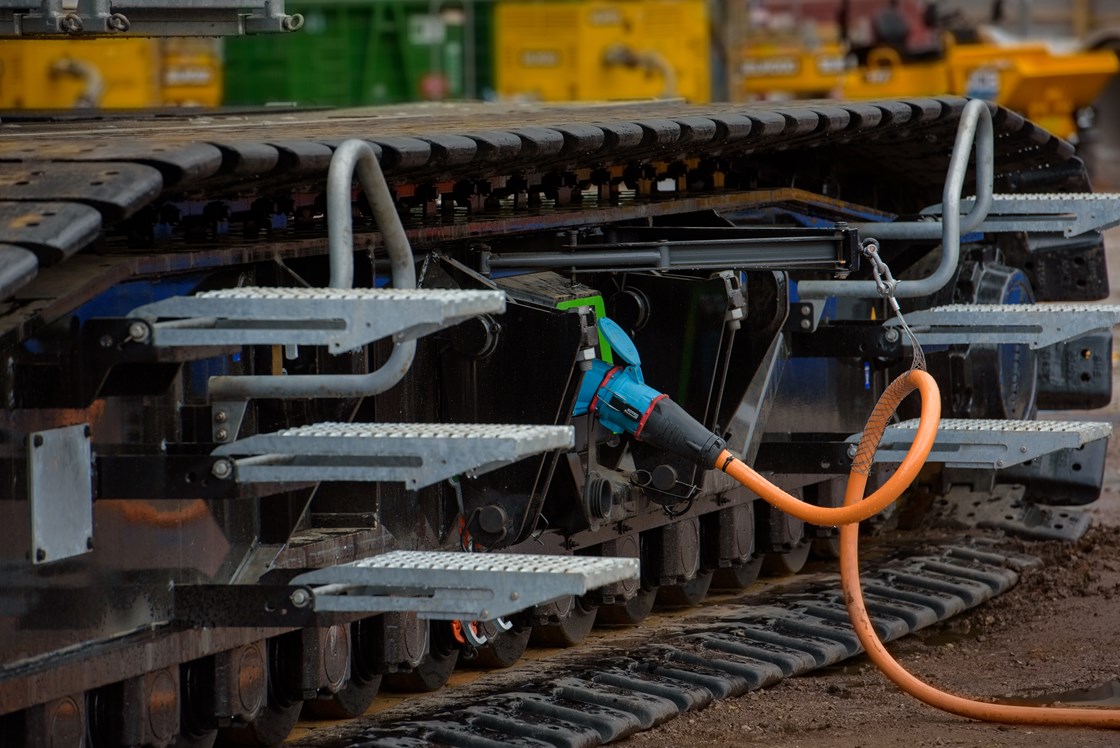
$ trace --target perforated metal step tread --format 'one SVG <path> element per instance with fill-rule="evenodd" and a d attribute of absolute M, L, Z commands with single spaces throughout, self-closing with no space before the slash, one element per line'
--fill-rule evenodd
<path fill-rule="evenodd" d="M 639 560 L 631 558 L 419 551 L 397 551 L 342 565 L 311 571 L 294 578 L 291 583 L 297 585 L 322 586 L 313 594 L 315 611 L 358 612 L 413 611 L 423 618 L 485 620 L 506 616 L 566 595 L 581 595 L 605 585 L 638 579 Z"/>
<path fill-rule="evenodd" d="M 987 232 L 1005 232 L 1018 231 L 1060 233 L 1067 237 L 1074 237 L 1093 230 L 1100 231 L 1120 224 L 1120 193 L 1039 193 L 1035 194 L 1012 194 L 994 195 L 988 215 L 977 230 Z M 961 211 L 970 211 L 975 203 L 974 197 L 961 201 Z M 941 215 L 943 206 L 937 205 L 922 211 L 927 215 Z"/>
<path fill-rule="evenodd" d="M 505 295 L 499 291 L 439 289 L 353 289 L 241 287 L 166 299 L 136 308 L 128 316 L 148 320 L 152 345 L 166 347 L 230 345 L 323 345 L 336 354 L 390 336 L 398 336 L 398 340 L 414 339 L 480 314 L 504 313 Z"/>
<path fill-rule="evenodd" d="M 973 344 L 984 343 L 999 344 L 1012 343 L 1027 344 L 1033 349 L 1042 348 L 1092 332 L 1109 330 L 1120 323 L 1120 305 L 1107 305 L 1071 303 L 1009 305 L 969 304 L 948 305 L 907 313 L 905 318 L 922 345 Z M 896 317 L 884 323 L 889 327 L 897 327 L 899 323 Z"/>
<path fill-rule="evenodd" d="M 242 483 L 333 481 L 403 482 L 410 489 L 421 488 L 460 474 L 477 475 L 535 454 L 556 449 L 568 449 L 574 445 L 574 427 L 507 424 L 401 424 L 323 423 L 249 437 L 215 449 L 214 455 L 241 457 L 234 461 L 234 478 Z"/>
<path fill-rule="evenodd" d="M 1017 465 L 1062 449 L 1075 449 L 1091 442 L 1109 437 L 1112 432 L 1111 424 L 1106 422 L 1079 422 L 976 419 L 943 419 L 928 462 L 943 463 L 949 467 L 976 468 L 1003 468 Z M 897 463 L 901 461 L 913 440 L 919 421 L 915 419 L 902 422 L 887 428 L 875 458 L 876 462 Z M 857 443 L 860 434 L 849 437 L 848 442 Z"/>

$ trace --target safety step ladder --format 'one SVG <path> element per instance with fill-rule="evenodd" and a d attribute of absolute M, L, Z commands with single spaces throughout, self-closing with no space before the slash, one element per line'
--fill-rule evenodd
<path fill-rule="evenodd" d="M 461 474 L 477 475 L 533 455 L 556 449 L 571 449 L 574 444 L 574 428 L 570 426 L 459 424 L 322 423 L 251 436 L 217 448 L 213 455 L 229 457 L 228 472 L 239 483 L 271 483 L 324 481 L 403 482 L 408 489 L 418 489 Z"/>
<path fill-rule="evenodd" d="M 333 353 L 340 353 L 392 335 L 398 341 L 417 338 L 478 315 L 505 312 L 504 293 L 497 291 L 434 289 L 356 289 L 241 287 L 204 292 L 191 296 L 174 297 L 145 305 L 130 312 L 129 316 L 144 321 L 132 334 L 133 339 L 160 347 L 247 345 L 302 345 L 325 346 Z"/>
<path fill-rule="evenodd" d="M 1067 237 L 1079 236 L 1090 231 L 1102 231 L 1120 223 L 1120 193 L 1045 193 L 1041 194 L 993 194 L 992 204 L 984 221 L 976 230 L 989 233 L 1024 232 L 1059 233 Z M 922 211 L 924 216 L 941 216 L 943 209 L 939 203 Z M 970 212 L 975 202 L 974 197 L 961 200 L 961 211 Z"/>
<path fill-rule="evenodd" d="M 955 468 L 1000 469 L 1014 466 L 1063 449 L 1076 449 L 1092 442 L 1110 437 L 1112 430 L 1111 424 L 1106 422 L 1079 422 L 972 419 L 945 419 L 940 422 L 939 430 L 928 461 Z M 915 418 L 887 428 L 875 457 L 877 463 L 901 463 L 914 438 L 918 423 Z M 848 443 L 858 443 L 860 434 L 848 438 Z"/>
<path fill-rule="evenodd" d="M 942 306 L 906 313 L 905 318 L 921 345 L 986 344 L 1025 344 L 1034 350 L 1092 333 L 1109 330 L 1120 323 L 1120 305 L 1106 305 L 1071 303 L 1049 304 L 962 304 Z M 884 323 L 890 328 L 900 326 L 896 317 Z"/>
<path fill-rule="evenodd" d="M 568 595 L 584 595 L 592 589 L 639 578 L 639 560 L 634 558 L 414 551 L 395 551 L 350 563 L 306 572 L 292 579 L 290 584 L 311 587 L 315 612 L 371 613 L 404 611 L 417 613 L 421 618 L 445 620 L 492 620 Z"/>
<path fill-rule="evenodd" d="M 977 492 L 966 486 L 953 486 L 945 495 L 934 502 L 933 513 L 941 519 L 967 526 L 1001 530 L 1008 534 L 1035 539 L 1073 542 L 1081 538 L 1091 525 L 1092 519 L 1088 512 L 1067 506 L 1045 506 L 1026 500 L 1024 485 L 997 485 L 988 490 Z"/>

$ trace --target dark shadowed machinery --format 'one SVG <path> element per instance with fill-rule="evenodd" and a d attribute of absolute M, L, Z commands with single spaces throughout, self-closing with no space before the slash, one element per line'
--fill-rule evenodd
<path fill-rule="evenodd" d="M 379 689 L 439 689 L 462 656 L 496 668 L 515 662 L 529 641 L 570 646 L 598 624 L 640 624 L 654 604 L 692 605 L 713 589 L 743 589 L 765 568 L 795 573 L 811 553 L 835 554 L 834 529 L 808 526 L 775 510 L 696 457 L 718 443 L 808 503 L 836 506 L 865 416 L 891 377 L 907 367 L 913 344 L 890 316 L 867 257 L 884 259 L 898 282 L 892 287 L 942 389 L 943 424 L 931 459 L 912 490 L 925 501 L 1006 497 L 995 523 L 1026 528 L 1046 503 L 1090 503 L 1100 491 L 1108 427 L 1035 419 L 1038 409 L 1097 408 L 1111 399 L 1111 330 L 1120 310 L 1083 304 L 1108 295 L 1101 230 L 1120 220 L 1115 200 L 1093 193 L 1073 148 L 1008 110 L 951 97 L 852 103 L 573 106 L 453 104 L 356 111 L 302 110 L 129 115 L 20 113 L 0 121 L 0 436 L 0 732 L 4 745 L 181 746 L 281 742 L 301 712 L 348 717 L 364 712 Z M 889 476 L 914 427 L 906 419 L 888 428 L 871 481 Z"/>

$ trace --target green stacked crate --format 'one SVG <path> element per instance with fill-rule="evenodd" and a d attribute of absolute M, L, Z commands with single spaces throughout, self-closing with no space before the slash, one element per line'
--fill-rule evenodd
<path fill-rule="evenodd" d="M 226 104 L 245 105 L 290 102 L 301 104 L 351 106 L 480 95 L 490 84 L 490 3 L 393 0 L 294 0 L 287 4 L 288 12 L 304 14 L 306 26 L 297 33 L 280 36 L 252 36 L 226 40 Z M 475 60 L 468 64 L 463 57 L 473 46 Z M 465 32 L 466 24 L 472 22 L 474 31 Z M 483 39 L 472 44 L 480 29 Z"/>

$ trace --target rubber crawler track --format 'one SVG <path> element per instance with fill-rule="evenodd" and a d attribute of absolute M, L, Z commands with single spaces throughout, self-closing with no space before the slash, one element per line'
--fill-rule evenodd
<path fill-rule="evenodd" d="M 355 748 L 374 746 L 401 748 L 433 744 L 468 748 L 512 746 L 583 748 L 614 742 L 721 699 L 737 696 L 857 655 L 863 651 L 848 622 L 838 583 L 825 583 L 808 591 L 780 592 L 768 606 L 732 605 L 733 611 L 690 626 L 687 633 L 665 636 L 605 660 L 601 653 L 556 674 L 523 683 L 518 689 L 493 692 L 481 699 L 448 707 L 405 720 L 383 721 L 337 743 Z M 864 585 L 880 636 L 888 642 L 949 618 L 1001 594 L 1017 582 L 1020 570 L 1039 564 L 1035 558 L 989 546 L 954 546 L 891 563 L 865 576 Z"/>

